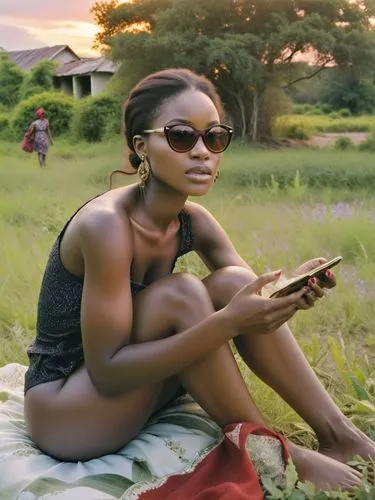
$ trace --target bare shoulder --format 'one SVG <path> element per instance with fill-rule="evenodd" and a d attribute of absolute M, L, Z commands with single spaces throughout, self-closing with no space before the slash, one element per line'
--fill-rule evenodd
<path fill-rule="evenodd" d="M 111 196 L 106 193 L 91 202 L 80 212 L 76 222 L 79 243 L 82 249 L 93 251 L 101 249 L 107 253 L 111 254 L 123 251 L 126 247 L 129 248 L 131 240 L 131 228 L 129 218 L 125 207 L 116 196 Z"/>
<path fill-rule="evenodd" d="M 185 205 L 185 211 L 191 216 L 193 230 L 199 233 L 203 231 L 207 230 L 208 227 L 212 228 L 212 226 L 219 226 L 219 223 L 211 213 L 211 212 L 201 205 L 200 204 L 188 201 Z"/>

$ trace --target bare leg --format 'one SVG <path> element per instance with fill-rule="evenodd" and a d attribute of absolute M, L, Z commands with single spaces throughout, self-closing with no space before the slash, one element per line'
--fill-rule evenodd
<path fill-rule="evenodd" d="M 293 335 L 286 324 L 277 331 L 270 335 L 248 336 L 240 336 L 234 340 L 241 355 L 247 364 L 260 378 L 277 392 L 316 432 L 321 452 L 344 463 L 357 454 L 367 458 L 375 458 L 375 443 L 360 431 L 346 418 L 335 404 L 309 365 Z M 217 280 L 210 277 L 205 281 L 216 308 L 222 308 L 240 288 L 256 277 L 251 272 L 240 268 L 228 268 L 221 271 L 222 277 L 222 286 L 218 285 Z"/>
<path fill-rule="evenodd" d="M 42 153 L 38 153 L 38 158 L 40 167 L 42 168 L 44 166 L 43 157 Z"/>

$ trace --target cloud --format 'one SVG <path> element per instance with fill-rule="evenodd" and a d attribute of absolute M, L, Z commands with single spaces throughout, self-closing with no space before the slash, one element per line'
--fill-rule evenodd
<path fill-rule="evenodd" d="M 1 0 L 0 5 L 0 15 L 5 16 L 9 16 L 20 19 L 39 20 L 69 20 L 89 22 L 92 20 L 90 12 L 90 8 L 94 5 L 95 0 L 66 0 L 58 2 L 54 0 Z"/>
<path fill-rule="evenodd" d="M 0 24 L 0 46 L 6 50 L 21 50 L 26 48 L 31 49 L 41 47 L 47 44 L 43 42 L 43 41 L 33 34 L 32 34 L 25 28 Z"/>

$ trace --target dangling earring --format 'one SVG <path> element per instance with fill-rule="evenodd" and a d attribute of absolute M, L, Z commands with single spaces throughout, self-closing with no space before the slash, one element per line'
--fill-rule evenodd
<path fill-rule="evenodd" d="M 141 159 L 141 163 L 138 168 L 138 172 L 140 179 L 140 187 L 144 187 L 149 177 L 150 173 L 150 167 L 148 162 L 147 157 L 142 155 Z"/>
<path fill-rule="evenodd" d="M 214 179 L 215 184 L 216 183 L 220 175 L 220 170 L 218 170 L 216 175 Z"/>

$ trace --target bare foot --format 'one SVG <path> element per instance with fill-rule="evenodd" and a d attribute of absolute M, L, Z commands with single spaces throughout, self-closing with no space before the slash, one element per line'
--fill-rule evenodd
<path fill-rule="evenodd" d="M 291 443 L 289 443 L 289 453 L 296 468 L 300 482 L 311 482 L 319 490 L 341 490 L 350 491 L 361 485 L 361 474 L 357 471 L 348 466 L 329 457 L 312 450 L 305 449 Z"/>
<path fill-rule="evenodd" d="M 331 440 L 319 440 L 319 452 L 329 457 L 339 461 L 345 463 L 353 459 L 354 456 L 359 456 L 366 461 L 371 460 L 375 461 L 375 442 L 367 436 L 350 422 L 350 420 L 345 420 L 336 431 Z"/>

